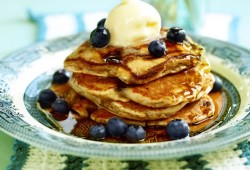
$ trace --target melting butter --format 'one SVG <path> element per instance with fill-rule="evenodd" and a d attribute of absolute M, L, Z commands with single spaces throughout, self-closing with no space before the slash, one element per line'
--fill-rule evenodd
<path fill-rule="evenodd" d="M 161 18 L 158 12 L 154 7 L 147 3 L 140 0 L 123 0 L 120 4 L 113 8 L 106 19 L 105 26 L 109 31 L 111 36 L 110 45 L 117 46 L 128 46 L 138 41 L 142 41 L 151 37 L 157 37 L 160 35 L 161 23 Z"/>

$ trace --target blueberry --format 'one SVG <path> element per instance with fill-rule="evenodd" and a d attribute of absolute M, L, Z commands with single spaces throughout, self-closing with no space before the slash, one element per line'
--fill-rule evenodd
<path fill-rule="evenodd" d="M 166 131 L 168 135 L 171 139 L 179 139 L 187 137 L 189 134 L 189 128 L 188 124 L 184 121 L 180 119 L 176 119 L 171 121 L 167 124 L 166 129 Z"/>
<path fill-rule="evenodd" d="M 218 76 L 213 76 L 215 77 L 215 81 L 212 89 L 211 92 L 217 92 L 221 90 L 223 86 L 223 82 L 222 81 Z"/>
<path fill-rule="evenodd" d="M 70 109 L 69 104 L 63 99 L 58 99 L 54 101 L 51 106 L 52 109 L 52 113 L 67 114 L 69 113 Z"/>
<path fill-rule="evenodd" d="M 183 28 L 175 27 L 171 27 L 173 28 L 170 28 L 167 34 L 167 39 L 174 42 L 180 42 L 180 43 L 184 41 L 186 39 L 186 35 L 185 30 L 181 29 Z"/>
<path fill-rule="evenodd" d="M 97 27 L 96 29 L 92 31 L 90 37 L 90 41 L 91 45 L 97 48 L 100 48 L 105 46 L 109 43 L 110 39 L 110 34 L 108 30 L 106 28 L 102 27 Z"/>
<path fill-rule="evenodd" d="M 125 135 L 127 140 L 131 142 L 135 142 L 142 141 L 144 138 L 145 140 L 146 134 L 146 132 L 142 126 L 134 125 L 130 125 L 126 131 Z"/>
<path fill-rule="evenodd" d="M 52 103 L 56 100 L 57 96 L 56 95 L 53 91 L 49 89 L 44 89 L 46 90 L 43 90 L 39 93 L 38 98 L 38 102 L 42 108 L 47 109 L 45 108 L 50 108 Z"/>
<path fill-rule="evenodd" d="M 70 75 L 70 73 L 64 69 L 59 69 L 61 70 L 57 70 L 53 75 L 52 82 L 54 84 L 63 84 L 67 82 L 68 82 Z"/>
<path fill-rule="evenodd" d="M 107 18 L 105 18 L 101 19 L 97 24 L 97 27 L 104 27 L 104 26 L 106 19 Z"/>
<path fill-rule="evenodd" d="M 156 57 L 160 57 L 164 55 L 166 52 L 166 47 L 164 43 L 159 40 L 155 40 L 151 42 L 150 43 L 148 47 L 148 51 L 151 52 L 149 53 Z"/>
<path fill-rule="evenodd" d="M 109 119 L 109 120 L 107 124 L 107 130 L 110 135 L 114 137 L 121 137 L 125 135 L 126 130 L 128 127 L 128 126 L 122 119 L 118 118 L 113 118 Z"/>
<path fill-rule="evenodd" d="M 106 128 L 102 125 L 93 125 L 89 130 L 89 134 L 90 138 L 91 138 L 95 140 L 100 140 L 105 138 L 106 136 Z"/>

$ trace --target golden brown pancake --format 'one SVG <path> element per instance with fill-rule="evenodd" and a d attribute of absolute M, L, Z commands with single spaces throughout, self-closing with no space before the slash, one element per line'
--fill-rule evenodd
<path fill-rule="evenodd" d="M 188 104 L 175 114 L 165 119 L 151 121 L 147 121 L 147 125 L 149 126 L 153 126 L 157 125 L 159 126 L 163 126 L 167 125 L 168 122 L 175 119 L 181 119 L 185 121 L 190 125 L 199 123 L 213 117 L 215 111 L 215 107 L 212 99 L 207 95 L 205 95 L 199 100 Z"/>
<path fill-rule="evenodd" d="M 102 101 L 99 97 L 99 99 L 97 104 L 106 109 L 115 115 L 131 119 L 140 120 L 155 120 L 164 118 L 169 117 L 169 116 L 174 114 L 185 106 L 188 102 L 183 102 L 173 106 L 157 108 L 149 107 L 140 104 L 132 101 L 126 102 L 117 101 L 113 101 L 107 102 L 109 101 Z M 213 78 L 214 77 L 210 74 L 209 73 L 207 81 L 206 79 L 207 84 L 206 88 L 200 91 L 196 97 L 196 100 L 192 100 L 194 101 L 198 100 L 203 96 L 207 94 L 211 91 L 213 84 L 214 80 L 209 78 L 209 77 Z M 95 98 L 91 98 L 90 100 L 95 102 Z"/>
<path fill-rule="evenodd" d="M 151 121 L 133 120 L 126 118 L 121 117 L 126 123 L 130 124 L 134 124 L 144 126 L 165 126 L 172 120 L 177 119 L 181 119 L 185 121 L 190 125 L 199 123 L 212 117 L 213 117 L 215 109 L 212 99 L 207 95 L 205 95 L 199 100 L 188 104 L 176 113 L 168 117 L 169 118 L 155 120 Z M 94 112 L 90 115 L 91 119 L 99 123 L 106 124 L 110 118 L 116 117 L 120 117 L 114 114 L 113 114 L 102 108 Z"/>
<path fill-rule="evenodd" d="M 135 124 L 143 126 L 152 126 L 157 125 L 164 126 L 168 122 L 174 119 L 180 118 L 186 121 L 190 124 L 197 123 L 206 119 L 212 116 L 214 112 L 214 105 L 210 97 L 206 95 L 209 91 L 213 88 L 209 86 L 210 88 L 207 92 L 203 91 L 201 95 L 201 99 L 195 102 L 189 103 L 190 104 L 184 103 L 180 104 L 173 107 L 161 108 L 157 108 L 147 107 L 139 104 L 132 101 L 127 102 L 115 101 L 104 101 L 97 97 L 93 96 L 86 96 L 90 98 L 88 99 L 81 96 L 70 87 L 68 83 L 63 85 L 52 85 L 51 88 L 59 96 L 65 99 L 70 105 L 72 110 L 77 113 L 81 117 L 86 117 L 91 116 L 91 120 L 92 119 L 100 123 L 104 123 L 110 116 L 114 118 L 114 116 L 123 118 L 128 124 Z M 98 101 L 97 104 L 101 107 L 97 110 L 98 107 L 91 101 Z M 209 78 L 207 84 L 211 83 Z M 45 113 L 47 111 L 42 109 Z"/>
<path fill-rule="evenodd" d="M 120 92 L 118 89 L 120 83 L 121 85 L 121 81 L 119 79 L 111 77 L 103 77 L 90 75 L 79 73 L 73 73 L 71 78 L 70 81 L 71 86 L 75 89 L 76 89 L 78 93 L 84 96 L 85 96 L 85 93 L 90 93 L 88 94 L 93 95 L 102 98 L 104 101 L 104 99 L 109 100 L 117 100 L 126 102 L 130 100 L 120 94 Z"/>
<path fill-rule="evenodd" d="M 168 107 L 159 108 L 155 108 L 149 107 L 136 103 L 132 101 L 126 102 L 115 101 L 107 102 L 103 101 L 101 104 L 104 108 L 116 115 L 122 117 L 135 120 L 153 120 L 165 118 L 175 113 L 185 106 L 188 103 L 181 103 L 177 105 Z"/>
<path fill-rule="evenodd" d="M 166 54 L 162 57 L 158 58 L 151 55 L 148 51 L 147 47 L 151 40 L 144 41 L 124 48 L 111 46 L 108 46 L 104 48 L 96 48 L 92 47 L 89 41 L 84 42 L 80 47 L 65 59 L 64 65 L 65 69 L 73 72 L 99 76 L 104 77 L 116 77 L 121 80 L 127 84 L 144 84 L 164 76 L 171 73 L 175 73 L 200 65 L 202 62 L 202 57 L 204 53 L 204 49 L 189 39 L 180 44 L 167 41 L 165 41 L 168 50 Z M 161 33 L 162 37 L 165 37 L 167 30 L 163 29 Z"/>
<path fill-rule="evenodd" d="M 82 91 L 81 87 L 77 88 L 79 87 L 74 86 L 74 90 L 78 93 L 84 96 L 88 99 L 96 104 L 100 107 L 102 107 L 118 116 L 136 120 L 147 120 L 147 119 L 151 120 L 168 117 L 169 115 L 174 113 L 179 110 L 187 104 L 188 103 L 182 103 L 174 106 L 161 108 L 154 108 L 141 105 L 132 101 L 125 102 L 112 100 L 108 100 L 104 98 L 101 98 L 98 96 L 93 95 L 85 91 Z"/>
<path fill-rule="evenodd" d="M 173 106 L 185 102 L 189 102 L 193 101 L 197 99 L 197 94 L 201 91 L 203 87 L 208 85 L 203 83 L 203 75 L 204 73 L 196 69 L 188 69 L 190 70 L 180 72 L 176 74 L 171 74 L 148 83 L 134 87 L 129 87 L 122 89 L 121 93 L 126 97 L 134 102 L 139 103 L 143 105 L 152 107 L 156 108 Z"/>
<path fill-rule="evenodd" d="M 199 99 L 202 95 L 207 94 L 211 89 L 214 80 L 212 75 L 205 73 L 209 64 L 205 64 L 201 67 L 195 67 L 191 69 L 174 74 L 171 74 L 153 81 L 146 84 L 138 85 L 127 85 L 123 83 L 118 79 L 113 77 L 103 77 L 84 74 L 78 73 L 73 73 L 70 81 L 72 88 L 76 90 L 80 94 L 84 96 L 93 96 L 101 98 L 97 100 L 106 100 L 127 102 L 131 100 L 142 105 L 150 107 L 157 108 L 168 107 L 177 105 L 181 103 L 186 103 L 194 101 Z M 93 102 L 100 103 L 95 101 Z"/>
<path fill-rule="evenodd" d="M 108 78 L 78 73 L 73 73 L 70 83 L 72 88 L 78 93 L 83 96 L 112 113 L 118 116 L 134 120 L 153 120 L 166 118 L 183 108 L 186 104 L 197 100 L 209 93 L 212 88 L 214 81 L 213 77 L 211 73 L 204 73 L 209 68 L 206 63 L 201 67 L 195 67 L 191 69 L 174 74 L 171 74 L 153 81 L 146 84 L 131 86 L 124 84 L 124 82 L 120 88 L 121 81 L 116 78 Z"/>
<path fill-rule="evenodd" d="M 99 109 L 91 114 L 90 117 L 90 118 L 98 123 L 107 124 L 107 123 L 109 119 L 114 117 L 118 117 L 117 115 L 113 114 L 110 112 L 102 108 Z M 142 126 L 146 126 L 146 122 L 145 121 L 131 120 L 133 119 L 121 118 L 128 124 L 133 124 Z"/>
<path fill-rule="evenodd" d="M 124 117 L 131 119 L 139 120 L 143 119 L 144 120 L 151 120 L 168 117 L 170 115 L 181 109 L 188 102 L 183 102 L 173 106 L 166 107 L 156 108 L 145 106 L 135 102 L 131 101 L 124 102 L 122 101 L 113 100 L 109 100 L 106 98 L 101 97 L 100 94 L 94 95 L 96 94 L 92 94 L 87 90 L 83 90 L 82 86 L 78 86 L 74 85 L 74 90 L 78 93 L 84 96 L 101 107 L 103 107 L 113 113 L 119 116 Z"/>

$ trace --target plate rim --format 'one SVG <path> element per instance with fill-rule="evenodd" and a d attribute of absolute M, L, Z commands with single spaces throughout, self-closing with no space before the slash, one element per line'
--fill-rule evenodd
<path fill-rule="evenodd" d="M 46 140 L 46 145 L 40 144 L 40 142 L 36 140 L 32 140 L 32 137 L 26 137 L 22 134 L 18 134 L 10 130 L 5 128 L 0 125 L 0 130 L 1 130 L 11 136 L 15 137 L 15 138 L 30 144 L 41 148 L 48 149 L 63 153 L 71 154 L 79 156 L 88 156 L 103 157 L 105 156 L 109 158 L 130 159 L 133 157 L 133 159 L 142 159 L 142 154 L 144 159 L 166 159 L 170 158 L 179 157 L 180 153 L 175 154 L 171 152 L 167 152 L 167 150 L 162 150 L 162 147 L 174 145 L 173 143 L 182 143 L 189 144 L 191 139 L 197 139 L 194 137 L 187 139 L 182 139 L 177 141 L 163 142 L 144 144 L 122 144 L 108 143 L 92 141 L 87 140 L 87 143 L 93 144 L 100 143 L 102 144 L 97 144 L 97 146 L 102 145 L 107 145 L 116 147 L 119 146 L 127 148 L 128 147 L 132 148 L 135 147 L 143 148 L 143 146 L 151 147 L 162 146 L 157 151 L 153 150 L 146 151 L 142 149 L 141 151 L 145 152 L 144 154 L 140 153 L 135 154 L 131 156 L 131 153 L 124 153 L 120 155 L 114 154 L 107 152 L 100 154 L 101 153 L 95 154 L 101 150 L 92 151 L 88 151 L 92 153 L 86 153 L 87 151 L 79 150 L 81 151 L 72 153 L 72 149 L 76 151 L 77 147 L 75 149 L 72 145 L 71 148 L 61 150 L 61 147 L 58 146 L 56 147 L 49 146 Z M 2 65 L 2 61 L 7 60 L 13 56 L 17 55 L 23 51 L 28 50 L 28 51 L 38 47 L 42 47 L 51 43 L 60 41 L 65 40 L 70 44 L 74 46 L 74 48 L 81 44 L 79 37 L 85 37 L 89 33 L 85 33 L 79 35 L 69 36 L 48 41 L 36 43 L 32 45 L 12 53 L 8 55 L 0 60 L 0 65 Z M 250 136 L 250 131 L 245 130 L 246 132 L 240 135 L 236 138 L 219 143 L 216 145 L 212 145 L 219 147 L 228 146 L 228 144 L 238 143 L 238 142 L 243 140 Z M 200 36 L 192 36 L 195 38 L 204 39 L 208 39 L 212 41 L 216 41 L 236 48 L 244 51 L 250 54 L 250 51 L 242 47 L 226 42 L 219 40 L 214 39 Z M 200 153 L 197 148 L 201 145 L 196 145 L 194 146 L 189 146 L 188 152 L 184 155 L 190 155 Z M 203 148 L 203 153 L 211 151 L 211 148 Z M 250 123 L 248 123 L 245 129 L 250 129 Z M 241 123 L 245 125 L 244 120 L 235 125 L 239 125 Z M 170 153 L 174 155 L 171 156 L 163 156 Z M 180 148 L 179 150 L 185 151 L 185 148 Z M 234 126 L 230 126 L 223 130 L 227 130 L 227 128 L 231 128 Z M 2 118 L 0 116 L 0 122 L 2 122 Z M 209 142 L 212 143 L 214 142 Z"/>

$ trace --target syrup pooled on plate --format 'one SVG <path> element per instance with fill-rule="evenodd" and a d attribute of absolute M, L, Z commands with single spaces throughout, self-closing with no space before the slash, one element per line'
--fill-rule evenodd
<path fill-rule="evenodd" d="M 89 133 L 90 128 L 94 125 L 99 125 L 101 124 L 92 120 L 88 117 L 79 115 L 76 111 L 80 106 L 78 102 L 78 105 L 74 105 L 71 110 L 68 114 L 55 113 L 50 109 L 42 109 L 43 111 L 53 124 L 55 128 L 64 133 L 87 139 L 91 139 Z M 201 122 L 189 125 L 190 131 L 190 136 L 196 135 L 210 129 L 219 123 L 221 117 L 223 117 L 223 108 L 226 104 L 225 93 L 221 90 L 215 92 L 211 92 L 209 95 L 212 99 L 215 106 L 215 111 L 213 116 L 206 119 Z M 146 136 L 144 140 L 139 143 L 149 143 L 167 141 L 172 140 L 166 133 L 166 126 L 146 126 L 142 123 L 146 132 Z M 52 83 L 51 88 L 58 96 L 62 97 L 67 98 L 66 96 L 72 96 L 68 94 L 70 94 L 71 88 L 68 83 L 56 84 Z M 125 143 L 129 143 L 125 137 L 120 138 L 114 137 L 108 135 L 100 141 L 106 142 Z M 85 104 L 84 108 L 87 108 L 89 114 L 97 110 L 97 107 L 93 103 L 83 102 Z M 105 119 L 111 118 L 106 115 L 102 115 L 104 120 Z M 82 101 L 86 101 L 83 98 Z"/>

